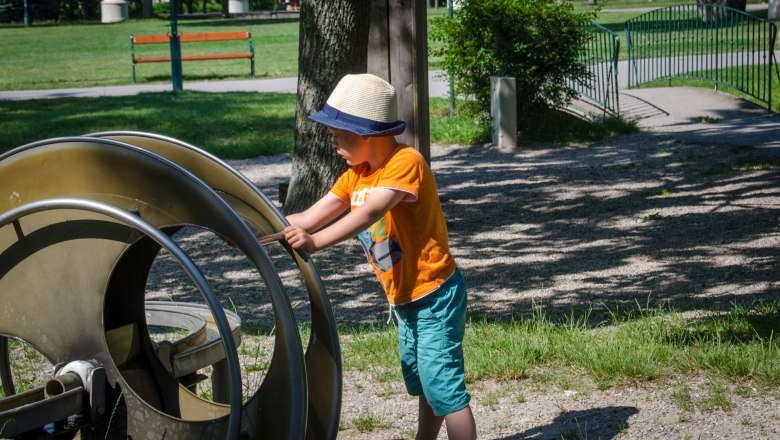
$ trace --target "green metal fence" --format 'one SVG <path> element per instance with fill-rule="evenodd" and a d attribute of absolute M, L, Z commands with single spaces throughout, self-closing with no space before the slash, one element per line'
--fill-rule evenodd
<path fill-rule="evenodd" d="M 580 53 L 579 60 L 588 70 L 590 74 L 587 82 L 583 83 L 571 81 L 570 86 L 579 93 L 581 97 L 608 113 L 617 115 L 619 111 L 618 82 L 618 58 L 620 42 L 618 35 L 611 30 L 591 20 L 588 30 L 590 34 L 586 45 Z"/>
<path fill-rule="evenodd" d="M 686 78 L 713 81 L 716 86 L 723 85 L 733 88 L 754 98 L 771 109 L 772 75 L 777 69 L 774 51 L 777 29 L 774 24 L 739 10 L 712 4 L 697 4 L 672 6 L 647 13 L 625 22 L 628 58 L 628 86 L 633 87 L 646 82 L 661 79 L 668 79 L 671 86 L 672 78 Z"/>

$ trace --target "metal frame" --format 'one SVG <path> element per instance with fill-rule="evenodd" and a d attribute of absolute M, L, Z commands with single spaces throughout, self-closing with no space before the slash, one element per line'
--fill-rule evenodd
<path fill-rule="evenodd" d="M 620 45 L 619 34 L 592 20 L 589 25 L 589 32 L 591 36 L 579 56 L 581 62 L 591 74 L 588 82 L 582 84 L 572 80 L 569 81 L 570 86 L 589 102 L 601 109 L 606 113 L 616 115 L 620 113 L 618 87 L 618 57 Z"/>
<path fill-rule="evenodd" d="M 628 81 L 629 87 L 635 87 L 642 83 L 660 79 L 668 80 L 670 86 L 673 78 L 685 78 L 712 81 L 716 87 L 723 85 L 741 92 L 763 104 L 771 112 L 772 102 L 772 75 L 778 73 L 774 50 L 777 31 L 775 24 L 739 10 L 715 4 L 697 4 L 670 6 L 646 13 L 627 21 L 625 25 L 629 62 Z"/>
<path fill-rule="evenodd" d="M 196 225 L 215 231 L 247 256 L 259 270 L 270 295 L 276 323 L 274 355 L 263 384 L 241 409 L 241 428 L 261 438 L 333 438 L 337 434 L 341 399 L 341 360 L 334 318 L 324 288 L 307 253 L 288 250 L 304 276 L 312 305 L 312 335 L 305 355 L 293 312 L 273 265 L 254 235 L 272 235 L 287 226 L 283 216 L 253 184 L 227 165 L 194 147 L 172 139 L 141 133 L 104 133 L 90 137 L 60 138 L 34 143 L 0 155 L 0 174 L 13 196 L 0 201 L 0 213 L 17 208 L 20 201 L 33 202 L 54 198 L 85 199 L 134 214 L 166 234 L 185 225 Z M 143 312 L 143 305 L 126 307 L 125 302 L 143 295 L 145 276 L 161 245 L 139 234 L 125 234 L 119 227 L 90 220 L 67 221 L 68 210 L 37 213 L 44 225 L 33 230 L 40 236 L 61 237 L 61 233 L 87 237 L 86 232 L 104 234 L 114 245 L 93 244 L 100 265 L 75 258 L 59 259 L 76 274 L 88 267 L 90 276 L 66 277 L 55 283 L 22 270 L 11 277 L 0 276 L 0 315 L 29 312 L 23 302 L 7 302 L 20 283 L 38 283 L 34 290 L 48 293 L 66 289 L 68 293 L 55 298 L 77 297 L 87 319 L 82 322 L 87 328 L 102 320 L 119 329 Z M 128 419 L 128 433 L 139 437 L 162 432 L 189 438 L 211 438 L 235 434 L 228 417 L 200 421 L 173 419 L 164 414 L 165 401 L 151 405 L 133 391 L 105 351 L 97 357 L 107 368 L 109 384 L 121 384 L 128 409 L 145 420 L 139 425 Z M 52 363 L 68 361 L 74 349 L 82 358 L 104 344 L 104 331 L 65 327 L 63 334 L 79 333 L 73 346 L 65 351 L 46 346 L 43 352 Z M 156 355 L 146 348 L 147 376 L 155 376 L 164 389 L 170 380 L 162 365 L 154 367 Z M 31 227 L 16 223 L 13 228 L 0 228 L 0 244 L 6 238 Z M 52 308 L 35 309 L 37 323 L 54 313 Z M 122 332 L 105 328 L 105 338 L 121 338 Z M 54 250 L 75 256 L 82 251 L 81 247 Z M 35 174 L 45 168 L 49 179 L 44 186 Z M 47 344 L 28 336 L 25 340 L 39 349 Z M 105 310 L 101 311 L 96 295 L 105 296 Z M 0 266 L 10 257 L 0 248 Z M 18 337 L 13 329 L 0 329 L 0 333 Z M 100 137 L 126 138 L 130 143 Z"/>

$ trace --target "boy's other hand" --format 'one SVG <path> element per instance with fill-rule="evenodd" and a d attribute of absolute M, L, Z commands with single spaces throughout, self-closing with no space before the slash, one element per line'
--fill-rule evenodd
<path fill-rule="evenodd" d="M 318 250 L 313 236 L 300 227 L 298 226 L 289 226 L 284 229 L 285 241 L 295 249 L 302 249 L 312 253 Z"/>

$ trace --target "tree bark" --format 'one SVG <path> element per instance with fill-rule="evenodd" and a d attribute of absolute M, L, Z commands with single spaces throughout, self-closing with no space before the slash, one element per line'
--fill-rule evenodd
<path fill-rule="evenodd" d="M 295 142 L 292 165 L 292 175 L 283 209 L 285 213 L 295 213 L 306 209 L 327 192 L 347 166 L 332 147 L 330 134 L 325 127 L 308 119 L 309 115 L 320 110 L 340 79 L 346 74 L 366 72 L 370 6 L 371 2 L 364 0 L 333 0 L 329 1 L 303 0 L 300 5 L 300 25 L 299 66 Z"/>
<path fill-rule="evenodd" d="M 746 0 L 697 0 L 697 4 L 702 5 L 706 5 L 710 4 L 728 7 L 742 11 L 746 11 Z M 724 15 L 727 11 L 720 9 L 702 7 L 700 10 L 701 17 L 703 22 L 709 22 L 715 20 Z"/>

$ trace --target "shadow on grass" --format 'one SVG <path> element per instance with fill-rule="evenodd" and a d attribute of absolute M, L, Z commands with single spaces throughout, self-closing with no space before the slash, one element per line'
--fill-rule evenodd
<path fill-rule="evenodd" d="M 76 136 L 94 132 L 119 130 L 152 132 L 172 137 L 195 145 L 223 158 L 242 158 L 287 152 L 293 147 L 295 96 L 290 94 L 226 93 L 217 94 L 189 92 L 177 93 L 154 93 L 108 98 L 64 98 L 52 100 L 0 101 L 0 112 L 11 117 L 0 119 L 0 153 L 25 144 L 53 137 Z"/>

